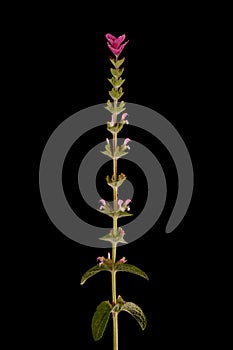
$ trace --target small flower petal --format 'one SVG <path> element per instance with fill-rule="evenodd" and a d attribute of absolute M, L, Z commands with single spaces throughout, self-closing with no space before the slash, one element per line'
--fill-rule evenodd
<path fill-rule="evenodd" d="M 131 139 L 127 138 L 124 140 L 124 144 L 126 147 L 127 143 L 131 141 Z"/>
<path fill-rule="evenodd" d="M 133 201 L 131 199 L 127 199 L 124 203 L 125 206 L 126 204 L 126 206 L 131 202 Z"/>
<path fill-rule="evenodd" d="M 120 235 L 123 237 L 125 235 L 125 231 L 120 227 L 119 230 L 120 228 Z"/>
<path fill-rule="evenodd" d="M 99 202 L 102 203 L 103 206 L 106 206 L 106 201 L 104 199 L 100 199 Z"/>
<path fill-rule="evenodd" d="M 125 119 L 128 115 L 128 113 L 123 113 L 121 119 L 124 120 L 125 120 Z"/>
<path fill-rule="evenodd" d="M 118 200 L 118 204 L 119 208 L 122 212 L 126 210 L 125 209 L 122 205 L 123 204 L 123 200 Z"/>
<path fill-rule="evenodd" d="M 118 201 L 118 205 L 121 206 L 123 204 L 123 200 L 119 199 Z"/>
<path fill-rule="evenodd" d="M 97 257 L 97 261 L 101 262 L 99 264 L 100 267 L 103 263 L 103 257 L 99 257 L 101 256 Z"/>
<path fill-rule="evenodd" d="M 110 123 L 110 127 L 113 127 L 114 125 L 114 115 L 112 115 L 112 118 Z"/>

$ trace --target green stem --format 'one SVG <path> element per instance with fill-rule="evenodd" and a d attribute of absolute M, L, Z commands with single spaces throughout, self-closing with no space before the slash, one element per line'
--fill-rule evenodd
<path fill-rule="evenodd" d="M 113 313 L 113 350 L 118 350 L 118 313 Z"/>
<path fill-rule="evenodd" d="M 114 265 L 116 261 L 116 248 L 117 248 L 116 244 L 113 243 L 112 246 L 112 259 L 113 263 L 112 280 L 112 299 L 113 303 L 116 303 L 116 274 L 114 270 Z M 117 187 L 114 187 L 113 190 L 114 211 L 115 213 L 117 210 L 117 198 L 118 194 Z M 113 160 L 113 176 L 116 181 L 117 179 L 117 160 L 115 157 Z M 115 215 L 113 218 L 113 233 L 115 237 L 117 234 L 117 218 Z M 117 133 L 114 133 L 113 136 L 113 152 L 115 152 L 117 145 Z"/>
<path fill-rule="evenodd" d="M 118 350 L 118 314 L 115 312 L 112 313 L 113 321 L 113 350 Z M 112 275 L 112 299 L 114 306 L 116 303 L 116 272 L 113 266 Z M 116 245 L 113 245 L 112 248 L 112 258 L 113 264 L 115 263 L 116 259 Z"/>
<path fill-rule="evenodd" d="M 113 242 L 112 247 L 112 260 L 113 264 L 112 277 L 112 299 L 114 306 L 116 303 L 116 272 L 114 269 L 114 265 L 116 261 L 116 252 L 117 246 Z M 117 311 L 112 313 L 113 323 L 113 350 L 118 350 L 118 315 Z M 117 203 L 118 191 L 117 187 L 114 187 L 113 190 L 114 212 L 118 211 L 117 210 Z M 117 160 L 115 157 L 113 160 L 113 176 L 115 180 L 116 182 L 117 180 Z M 117 233 L 117 218 L 115 215 L 113 218 L 113 233 L 116 237 Z M 113 133 L 113 152 L 115 153 L 117 146 L 117 133 Z M 118 103 L 114 101 L 114 105 Z"/>

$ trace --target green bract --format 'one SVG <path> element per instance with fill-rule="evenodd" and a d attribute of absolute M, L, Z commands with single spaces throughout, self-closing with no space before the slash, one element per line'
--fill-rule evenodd
<path fill-rule="evenodd" d="M 101 153 L 102 153 L 112 158 L 113 158 L 113 156 L 110 144 L 106 144 L 105 147 L 105 151 L 101 151 Z"/>
<path fill-rule="evenodd" d="M 124 68 L 114 69 L 115 68 L 110 68 L 111 73 L 113 77 L 117 79 L 118 78 L 123 74 Z"/>
<path fill-rule="evenodd" d="M 124 82 L 126 80 L 121 78 L 117 79 L 113 77 L 110 79 L 108 79 L 109 81 L 115 89 L 118 89 Z"/>
<path fill-rule="evenodd" d="M 123 63 L 125 60 L 125 58 L 123 58 L 119 60 L 114 59 L 110 59 L 111 63 L 113 64 L 115 68 L 119 68 Z"/>
<path fill-rule="evenodd" d="M 114 243 L 112 244 L 122 243 L 126 244 L 127 243 L 124 239 L 121 234 L 121 231 L 119 227 L 115 236 L 114 234 L 114 230 L 112 230 L 107 234 L 104 236 L 98 239 L 108 241 Z"/>
<path fill-rule="evenodd" d="M 111 89 L 113 90 L 109 91 L 109 95 L 111 96 L 113 100 L 117 100 L 121 98 L 124 93 L 122 87 L 118 89 L 113 88 Z"/>
<path fill-rule="evenodd" d="M 116 150 L 114 154 L 114 155 L 116 158 L 117 159 L 129 153 L 127 152 L 125 152 L 126 147 L 123 145 L 119 146 L 117 146 Z"/>
<path fill-rule="evenodd" d="M 105 106 L 105 110 L 106 108 L 111 114 L 115 114 L 117 115 L 121 113 L 126 109 L 125 106 L 125 102 L 123 101 L 119 102 L 121 103 L 116 103 L 115 107 L 110 101 L 109 99 L 107 102 L 107 106 Z"/>
<path fill-rule="evenodd" d="M 119 188 L 126 179 L 126 175 L 122 173 L 118 176 L 117 182 L 112 175 L 111 179 L 110 176 L 107 176 L 106 178 L 107 184 L 113 188 Z"/>
<path fill-rule="evenodd" d="M 113 125 L 112 127 L 110 122 L 107 122 L 107 130 L 114 134 L 114 133 L 118 133 L 123 128 L 124 124 L 123 122 L 119 122 L 114 124 L 114 127 Z"/>
<path fill-rule="evenodd" d="M 115 217 L 116 218 L 120 218 L 128 216 L 132 216 L 134 214 L 129 213 L 126 211 L 120 211 L 122 210 L 115 211 L 111 208 L 112 209 L 106 208 L 105 209 L 99 210 L 98 211 L 113 218 Z"/>

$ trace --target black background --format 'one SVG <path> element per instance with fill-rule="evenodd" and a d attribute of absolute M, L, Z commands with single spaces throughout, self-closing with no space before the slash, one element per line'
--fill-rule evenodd
<path fill-rule="evenodd" d="M 177 192 L 177 180 L 174 165 L 168 154 L 155 138 L 147 145 L 161 162 L 168 182 L 168 197 L 164 211 L 157 223 L 146 235 L 134 242 L 119 249 L 119 257 L 125 255 L 129 262 L 138 266 L 148 273 L 150 282 L 133 275 L 119 273 L 117 284 L 118 293 L 124 298 L 138 303 L 143 309 L 148 319 L 147 329 L 142 332 L 134 319 L 122 313 L 119 318 L 119 349 L 138 347 L 165 349 L 178 346 L 181 350 L 204 344 L 213 336 L 210 327 L 211 299 L 209 292 L 209 284 L 213 271 L 209 258 L 209 234 L 205 229 L 208 214 L 202 196 L 205 185 L 201 156 L 209 150 L 202 148 L 208 116 L 208 88 L 211 78 L 209 51 L 214 35 L 211 24 L 207 19 L 207 10 L 200 8 L 186 9 L 182 8 L 157 9 L 137 7 L 127 13 L 114 7 L 89 11 L 66 12 L 57 7 L 52 9 L 40 8 L 33 10 L 23 30 L 22 42 L 26 39 L 26 52 L 24 64 L 27 72 L 28 106 L 33 117 L 30 121 L 30 132 L 34 155 L 30 158 L 33 166 L 33 208 L 27 208 L 31 218 L 27 221 L 31 233 L 27 240 L 27 259 L 25 259 L 26 281 L 21 283 L 26 306 L 26 333 L 20 334 L 28 344 L 43 346 L 88 349 L 109 349 L 112 344 L 111 321 L 102 340 L 96 343 L 92 340 L 90 324 L 93 312 L 100 301 L 111 298 L 110 280 L 108 274 L 99 274 L 88 281 L 84 286 L 80 286 L 80 278 L 85 271 L 96 263 L 96 256 L 107 255 L 107 250 L 87 247 L 72 241 L 56 229 L 48 217 L 41 202 L 38 183 L 38 174 L 40 158 L 47 140 L 57 126 L 67 118 L 79 110 L 100 103 L 105 103 L 108 98 L 110 67 L 108 58 L 111 54 L 106 45 L 105 33 L 109 32 L 116 36 L 125 33 L 130 41 L 124 50 L 125 62 L 124 100 L 150 107 L 168 119 L 178 131 L 186 144 L 193 162 L 195 181 L 192 202 L 181 224 L 169 235 L 165 235 L 165 229 Z M 67 194 L 76 206 L 80 205 L 75 199 L 74 166 L 72 160 L 65 179 Z M 129 170 L 136 193 L 142 191 L 129 165 Z M 104 193 L 101 183 L 98 189 Z M 144 201 L 144 191 L 140 194 Z M 89 151 L 87 139 L 85 145 Z"/>

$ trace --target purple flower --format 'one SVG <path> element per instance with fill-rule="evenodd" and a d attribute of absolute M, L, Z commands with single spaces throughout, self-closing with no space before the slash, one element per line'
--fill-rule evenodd
<path fill-rule="evenodd" d="M 110 123 L 110 127 L 113 127 L 114 125 L 114 115 L 112 115 L 112 118 Z"/>
<path fill-rule="evenodd" d="M 110 252 L 108 252 L 108 258 L 110 261 Z"/>
<path fill-rule="evenodd" d="M 99 202 L 102 204 L 99 209 L 101 209 L 99 210 L 105 209 L 106 205 L 106 201 L 104 199 L 100 199 Z"/>
<path fill-rule="evenodd" d="M 124 238 L 125 232 L 120 226 L 119 231 L 120 234 L 122 238 L 123 236 Z"/>
<path fill-rule="evenodd" d="M 106 138 L 106 141 L 109 146 L 109 140 L 110 139 Z"/>
<path fill-rule="evenodd" d="M 125 40 L 126 36 L 125 34 L 122 35 L 117 38 L 112 35 L 108 33 L 107 35 L 106 33 L 106 39 L 108 40 L 107 44 L 109 48 L 116 57 L 117 58 L 121 53 L 126 45 L 129 41 L 129 40 L 124 43 L 122 42 Z"/>
<path fill-rule="evenodd" d="M 127 199 L 124 204 L 127 206 L 131 201 L 131 199 Z"/>
<path fill-rule="evenodd" d="M 128 120 L 124 119 L 128 116 L 128 113 L 123 113 L 121 118 L 121 122 L 125 124 L 129 124 Z"/>
<path fill-rule="evenodd" d="M 126 144 L 132 140 L 128 138 L 126 138 L 123 144 L 124 145 L 126 149 L 130 149 L 130 147 Z"/>
<path fill-rule="evenodd" d="M 118 202 L 119 209 L 123 212 L 127 209 L 129 212 L 130 208 L 128 205 L 131 201 L 131 199 L 128 199 L 124 202 L 123 200 L 119 199 Z"/>
<path fill-rule="evenodd" d="M 100 267 L 103 263 L 103 259 L 104 261 L 103 257 L 99 257 L 101 256 L 97 257 L 97 261 L 101 262 L 99 264 Z"/>
<path fill-rule="evenodd" d="M 120 259 L 121 264 L 122 263 L 126 263 L 128 261 L 124 258 L 126 257 L 124 257 Z"/>
<path fill-rule="evenodd" d="M 126 210 L 122 207 L 123 201 L 124 200 L 118 200 L 118 204 L 119 208 L 121 211 L 125 211 Z"/>

